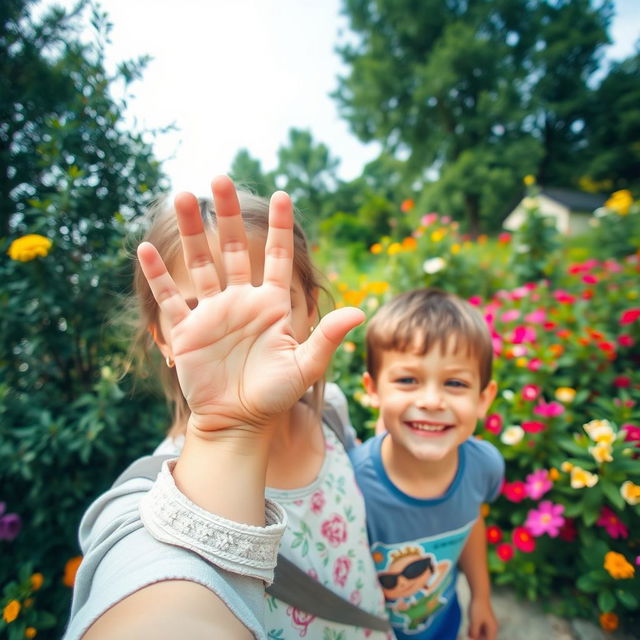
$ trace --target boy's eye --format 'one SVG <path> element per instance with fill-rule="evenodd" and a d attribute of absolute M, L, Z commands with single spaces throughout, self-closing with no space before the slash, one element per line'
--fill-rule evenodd
<path fill-rule="evenodd" d="M 449 386 L 455 388 L 468 388 L 469 386 L 470 385 L 466 382 L 461 380 L 457 380 L 453 379 L 455 380 L 449 380 L 446 382 L 446 386 Z"/>
<path fill-rule="evenodd" d="M 409 376 L 405 376 L 403 377 L 398 378 L 394 381 L 398 384 L 402 384 L 406 385 L 410 384 L 414 384 L 417 382 L 416 378 Z"/>

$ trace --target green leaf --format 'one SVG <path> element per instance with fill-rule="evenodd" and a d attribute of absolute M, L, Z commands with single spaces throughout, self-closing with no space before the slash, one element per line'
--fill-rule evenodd
<path fill-rule="evenodd" d="M 616 599 L 613 594 L 610 590 L 604 590 L 599 593 L 597 599 L 598 604 L 600 611 L 605 612 L 610 612 L 614 610 L 616 605 Z"/>
<path fill-rule="evenodd" d="M 620 492 L 619 488 L 604 478 L 601 482 L 602 488 L 604 494 L 612 504 L 620 510 L 624 509 L 625 505 L 625 501 Z"/>

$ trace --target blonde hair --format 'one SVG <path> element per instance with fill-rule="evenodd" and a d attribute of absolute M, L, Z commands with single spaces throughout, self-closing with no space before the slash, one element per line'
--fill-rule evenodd
<path fill-rule="evenodd" d="M 478 360 L 481 390 L 486 387 L 492 376 L 493 344 L 487 324 L 482 315 L 471 305 L 453 294 L 432 288 L 425 288 L 401 294 L 382 306 L 369 322 L 366 334 L 367 358 L 367 370 L 375 381 L 378 374 L 383 351 L 409 351 L 422 355 L 427 354 L 434 346 L 439 346 L 443 353 L 450 347 L 455 352 L 464 347 L 467 353 Z"/>
<path fill-rule="evenodd" d="M 151 330 L 160 334 L 159 309 L 136 258 L 133 279 L 134 295 L 137 301 L 137 313 L 132 351 L 139 364 L 156 367 L 160 364 L 152 354 L 157 353 Z M 152 206 L 148 212 L 148 227 L 143 239 L 154 245 L 169 270 L 182 255 L 182 248 L 176 220 L 175 209 L 167 198 Z M 294 224 L 294 250 L 293 271 L 298 276 L 310 311 L 315 306 L 319 313 L 316 292 L 321 291 L 326 293 L 327 289 L 320 283 L 321 275 L 312 262 L 305 233 L 297 221 Z M 249 192 L 238 190 L 238 198 L 247 236 L 256 235 L 267 240 L 269 204 L 267 200 Z M 175 369 L 160 365 L 160 374 L 163 391 L 173 411 L 173 420 L 169 435 L 175 436 L 183 432 L 189 415 L 189 409 L 179 385 Z M 216 226 L 216 216 L 212 200 L 201 198 L 199 202 L 200 210 L 206 228 L 214 230 Z M 318 412 L 321 405 L 323 381 L 314 386 L 311 404 Z"/>

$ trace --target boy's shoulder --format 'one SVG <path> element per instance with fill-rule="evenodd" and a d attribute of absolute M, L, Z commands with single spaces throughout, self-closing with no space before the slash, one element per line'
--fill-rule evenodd
<path fill-rule="evenodd" d="M 380 447 L 381 441 L 385 434 L 379 434 L 368 439 L 348 451 L 349 456 L 353 466 L 356 471 L 361 467 L 372 462 L 379 457 Z"/>
<path fill-rule="evenodd" d="M 504 460 L 501 454 L 495 446 L 489 442 L 473 436 L 472 436 L 460 445 L 464 450 L 466 461 L 473 466 L 478 465 L 485 467 L 504 469 Z"/>

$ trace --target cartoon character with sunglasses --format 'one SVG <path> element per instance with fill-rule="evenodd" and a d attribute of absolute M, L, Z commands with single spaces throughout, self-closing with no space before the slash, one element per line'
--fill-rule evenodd
<path fill-rule="evenodd" d="M 387 601 L 391 602 L 390 608 L 398 614 L 407 619 L 407 630 L 414 630 L 425 627 L 425 623 L 434 612 L 447 602 L 442 596 L 442 583 L 452 563 L 448 560 L 438 561 L 432 553 L 427 554 L 417 546 L 408 546 L 389 553 L 390 562 L 386 570 L 377 574 Z"/>

